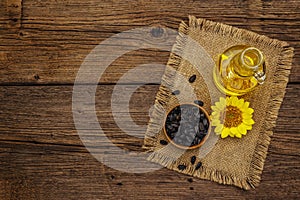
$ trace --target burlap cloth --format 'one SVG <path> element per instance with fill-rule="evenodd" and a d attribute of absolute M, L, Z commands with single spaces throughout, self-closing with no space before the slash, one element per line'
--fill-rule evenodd
<path fill-rule="evenodd" d="M 162 83 L 157 94 L 153 111 L 150 118 L 144 141 L 144 148 L 150 153 L 149 160 L 162 165 L 170 169 L 199 178 L 211 180 L 220 183 L 225 184 L 234 185 L 247 190 L 258 186 L 263 168 L 272 131 L 275 125 L 279 109 L 284 96 L 286 86 L 291 67 L 293 52 L 293 48 L 289 47 L 287 43 L 265 37 L 249 31 L 218 23 L 190 16 L 188 25 L 183 22 L 180 24 L 179 33 L 168 62 L 165 73 L 162 79 Z M 204 103 L 204 108 L 211 114 L 210 106 L 216 101 L 218 94 L 214 94 L 215 88 L 211 85 L 212 81 L 212 68 L 214 67 L 205 56 L 192 56 L 199 54 L 187 38 L 190 38 L 203 47 L 216 64 L 219 55 L 231 46 L 242 44 L 253 46 L 261 50 L 265 56 L 267 72 L 267 78 L 264 84 L 256 88 L 254 91 L 243 96 L 245 100 L 250 101 L 250 106 L 255 110 L 253 117 L 255 123 L 252 130 L 240 139 L 230 137 L 223 139 L 218 137 L 216 143 L 210 151 L 206 154 L 201 156 L 202 149 L 186 150 L 182 150 L 170 144 L 168 146 L 161 144 L 160 140 L 167 140 L 162 129 L 167 112 L 175 105 L 184 102 L 194 97 L 184 98 L 190 95 L 189 88 L 184 87 L 181 79 L 176 76 L 177 72 L 183 76 L 188 80 L 191 75 L 196 74 L 198 79 L 192 84 L 194 94 L 196 94 L 196 99 L 201 99 Z M 171 93 L 177 88 L 181 93 L 185 93 L 179 97 Z M 195 164 L 190 161 L 196 158 Z M 182 58 L 189 57 L 189 61 Z M 202 69 L 205 73 L 199 73 Z M 216 133 L 212 131 L 211 135 Z"/>

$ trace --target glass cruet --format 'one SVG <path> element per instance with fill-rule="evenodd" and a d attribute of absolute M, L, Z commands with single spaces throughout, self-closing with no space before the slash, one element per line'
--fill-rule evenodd
<path fill-rule="evenodd" d="M 219 90 L 227 95 L 238 96 L 245 94 L 253 90 L 257 86 L 264 83 L 266 76 L 266 72 L 265 61 L 263 53 L 258 49 L 254 47 L 243 45 L 238 45 L 230 48 L 225 51 L 220 55 L 218 64 L 214 70 L 214 81 Z"/>

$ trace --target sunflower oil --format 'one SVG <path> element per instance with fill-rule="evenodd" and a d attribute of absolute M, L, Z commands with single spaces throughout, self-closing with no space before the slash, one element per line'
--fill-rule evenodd
<path fill-rule="evenodd" d="M 242 45 L 238 45 L 230 48 L 220 55 L 219 62 L 214 71 L 214 81 L 219 90 L 229 95 L 237 96 L 242 95 L 253 90 L 258 84 L 263 84 L 266 77 L 265 72 L 265 66 L 264 57 L 261 51 L 256 48 L 248 46 Z"/>

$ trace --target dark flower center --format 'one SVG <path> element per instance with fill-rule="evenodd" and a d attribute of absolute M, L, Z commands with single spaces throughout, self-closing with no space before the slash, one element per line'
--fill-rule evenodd
<path fill-rule="evenodd" d="M 220 120 L 224 126 L 228 128 L 235 127 L 236 127 L 242 123 L 242 111 L 238 108 L 235 106 L 231 106 L 231 105 L 226 107 L 225 111 L 222 112 L 220 116 Z"/>

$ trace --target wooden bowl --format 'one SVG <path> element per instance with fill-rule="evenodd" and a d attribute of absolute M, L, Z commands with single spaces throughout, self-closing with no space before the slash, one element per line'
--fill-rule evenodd
<path fill-rule="evenodd" d="M 194 103 L 185 103 L 183 104 L 178 104 L 173 107 L 169 111 L 166 116 L 164 120 L 164 125 L 163 130 L 166 137 L 169 142 L 175 146 L 181 149 L 189 149 L 189 150 L 198 148 L 202 146 L 205 142 L 209 136 L 209 135 L 211 131 L 211 122 L 210 117 L 206 110 L 202 107 Z M 170 113 L 171 112 L 177 107 L 183 105 L 190 105 L 194 106 L 198 108 L 203 112 L 205 116 L 208 121 L 209 125 L 206 136 L 203 138 L 199 144 L 192 146 L 184 146 L 176 143 L 171 139 L 167 133 L 166 128 L 166 122 L 167 118 Z"/>

